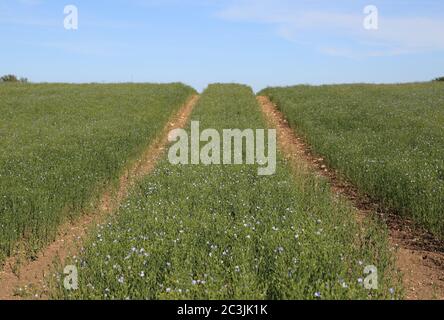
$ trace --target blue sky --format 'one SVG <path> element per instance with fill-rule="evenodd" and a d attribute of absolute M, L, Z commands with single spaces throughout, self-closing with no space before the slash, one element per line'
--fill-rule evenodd
<path fill-rule="evenodd" d="M 302 0 L 86 0 L 1 0 L 0 5 L 0 35 L 3 49 L 0 55 L 0 74 L 13 73 L 36 82 L 162 82 L 182 81 L 200 90 L 211 82 L 239 82 L 251 85 L 257 90 L 270 85 L 277 85 L 367 82 L 398 82 L 425 81 L 444 74 L 444 2 L 440 0 L 411 1 L 391 0 L 366 1 L 356 0 Z M 364 9 L 366 5 L 375 5 L 379 12 L 379 30 L 367 30 L 363 27 Z M 64 7 L 71 4 L 79 9 L 79 30 L 69 31 L 64 28 Z"/>

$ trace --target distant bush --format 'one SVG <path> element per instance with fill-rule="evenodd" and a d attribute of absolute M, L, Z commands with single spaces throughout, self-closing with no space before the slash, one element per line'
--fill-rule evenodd
<path fill-rule="evenodd" d="M 26 78 L 18 78 L 17 76 L 13 75 L 9 74 L 11 75 L 5 75 L 0 78 L 0 82 L 12 82 L 17 83 L 15 82 L 27 83 L 28 81 L 28 79 Z"/>
<path fill-rule="evenodd" d="M 440 77 L 433 80 L 435 81 L 444 81 L 444 76 L 442 77 Z"/>
<path fill-rule="evenodd" d="M 19 81 L 17 77 L 14 75 L 5 75 L 0 78 L 1 83 L 2 82 L 17 82 Z"/>

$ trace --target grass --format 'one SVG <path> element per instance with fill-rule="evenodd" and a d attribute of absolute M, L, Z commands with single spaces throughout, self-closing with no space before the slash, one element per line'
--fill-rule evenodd
<path fill-rule="evenodd" d="M 165 158 L 152 175 L 143 180 L 121 206 L 118 213 L 92 233 L 82 249 L 79 257 L 73 257 L 67 264 L 75 264 L 79 270 L 79 291 L 67 291 L 62 288 L 64 274 L 54 274 L 53 297 L 73 299 L 348 299 L 384 299 L 399 298 L 401 294 L 385 232 L 379 225 L 368 222 L 362 230 L 356 221 L 354 212 L 348 204 L 333 198 L 327 183 L 308 172 L 292 173 L 279 154 L 277 174 L 273 176 L 258 176 L 256 166 L 240 165 L 191 165 L 173 166 Z M 252 91 L 248 86 L 233 85 L 211 85 L 203 94 L 191 118 L 200 121 L 201 129 L 267 128 Z M 379 289 L 372 291 L 363 288 L 364 269 L 366 265 L 377 265 L 379 277 Z"/>
<path fill-rule="evenodd" d="M 0 89 L 0 138 L 0 232 L 0 263 L 17 249 L 18 242 L 24 244 L 26 252 L 31 256 L 45 244 L 53 240 L 58 226 L 67 219 L 75 217 L 85 211 L 110 181 L 114 181 L 131 160 L 135 159 L 163 127 L 167 120 L 195 91 L 181 84 L 161 85 L 76 85 L 54 84 L 33 85 L 21 84 L 1 84 Z"/>
<path fill-rule="evenodd" d="M 444 232 L 444 84 L 437 82 L 396 85 L 344 85 L 313 87 L 305 86 L 266 89 L 261 93 L 269 96 L 286 115 L 291 125 L 305 137 L 316 153 L 326 157 L 328 162 L 362 190 L 381 202 L 384 206 L 412 219 L 443 239 Z"/>

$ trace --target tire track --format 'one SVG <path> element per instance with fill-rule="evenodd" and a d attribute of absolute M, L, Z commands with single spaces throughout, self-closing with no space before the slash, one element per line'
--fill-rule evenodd
<path fill-rule="evenodd" d="M 195 95 L 168 121 L 162 132 L 143 153 L 141 157 L 121 176 L 117 187 L 107 191 L 102 195 L 95 211 L 84 215 L 72 223 L 67 223 L 60 227 L 58 236 L 55 241 L 40 252 L 35 260 L 18 265 L 18 257 L 14 256 L 7 259 L 3 270 L 0 274 L 0 300 L 16 300 L 24 297 L 19 289 L 26 287 L 35 299 L 44 299 L 47 294 L 45 284 L 45 277 L 50 275 L 55 262 L 63 264 L 66 258 L 77 253 L 80 249 L 80 245 L 90 229 L 104 220 L 109 215 L 116 211 L 121 203 L 127 196 L 132 186 L 142 177 L 151 173 L 162 156 L 168 144 L 168 134 L 171 130 L 184 127 L 188 120 L 200 96 Z"/>
<path fill-rule="evenodd" d="M 425 230 L 417 227 L 410 221 L 400 217 L 393 213 L 385 212 L 378 204 L 359 192 L 353 185 L 342 179 L 339 174 L 327 166 L 323 158 L 314 156 L 308 145 L 295 132 L 289 125 L 284 116 L 267 97 L 259 96 L 257 99 L 264 115 L 270 126 L 277 129 L 278 141 L 281 150 L 295 170 L 301 169 L 301 165 L 310 168 L 316 173 L 329 179 L 333 192 L 338 196 L 348 199 L 356 209 L 358 213 L 357 219 L 361 220 L 370 215 L 378 214 L 387 225 L 389 229 L 390 242 L 395 249 L 397 263 L 397 267 L 402 273 L 406 299 L 415 300 L 444 299 L 444 242 L 436 239 Z"/>

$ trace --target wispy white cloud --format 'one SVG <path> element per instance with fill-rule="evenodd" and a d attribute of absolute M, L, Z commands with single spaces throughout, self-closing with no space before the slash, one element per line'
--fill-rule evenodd
<path fill-rule="evenodd" d="M 0 14 L 0 25 L 16 26 L 39 27 L 48 28 L 52 28 L 63 27 L 63 25 L 60 21 L 56 21 L 55 19 L 32 18 L 18 17 L 14 17 L 3 15 Z"/>
<path fill-rule="evenodd" d="M 34 6 L 39 5 L 43 3 L 43 0 L 17 0 L 18 3 L 26 5 Z"/>
<path fill-rule="evenodd" d="M 126 52 L 131 49 L 130 46 L 125 43 L 120 42 L 94 41 L 77 41 L 73 42 L 65 41 L 60 41 L 34 42 L 20 42 L 20 44 L 25 45 L 32 47 L 39 48 L 45 48 L 64 52 L 70 54 L 90 56 L 110 57 L 119 56 L 122 52 Z"/>
<path fill-rule="evenodd" d="M 388 56 L 429 51 L 444 51 L 444 37 L 438 35 L 444 34 L 444 19 L 439 19 L 432 17 L 413 17 L 391 16 L 385 15 L 383 11 L 379 13 L 379 30 L 366 30 L 363 26 L 364 12 L 343 12 L 331 9 L 308 9 L 307 3 L 276 0 L 272 1 L 266 0 L 242 0 L 228 6 L 216 15 L 225 20 L 265 24 L 270 25 L 275 31 L 277 35 L 288 40 L 302 43 L 309 44 L 326 54 L 351 58 L 366 56 Z"/>
<path fill-rule="evenodd" d="M 147 7 L 151 8 L 155 7 L 182 6 L 191 7 L 198 7 L 211 6 L 218 2 L 219 1 L 213 0 L 195 0 L 191 1 L 175 0 L 125 0 L 125 2 L 129 2 L 142 7 Z"/>

